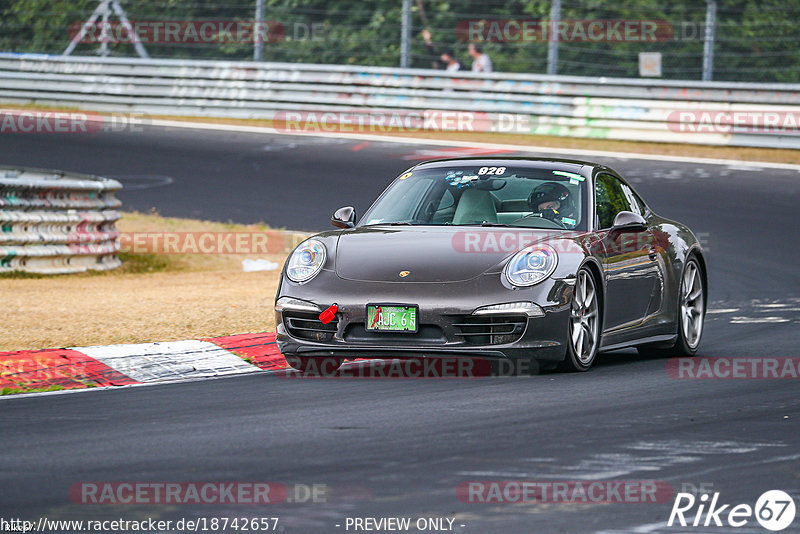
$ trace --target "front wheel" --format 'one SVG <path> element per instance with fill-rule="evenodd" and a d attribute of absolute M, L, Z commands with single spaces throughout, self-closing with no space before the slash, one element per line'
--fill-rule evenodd
<path fill-rule="evenodd" d="M 582 267 L 577 274 L 570 312 L 566 357 L 562 365 L 565 370 L 574 371 L 587 371 L 593 363 L 596 357 L 599 345 L 601 319 L 600 312 L 600 300 L 594 276 L 588 269 Z"/>

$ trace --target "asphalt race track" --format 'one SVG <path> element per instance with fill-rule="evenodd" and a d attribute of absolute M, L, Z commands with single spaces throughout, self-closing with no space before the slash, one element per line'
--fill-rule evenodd
<path fill-rule="evenodd" d="M 660 481 L 679 491 L 702 487 L 719 494 L 720 503 L 753 505 L 766 490 L 783 489 L 800 505 L 800 394 L 797 380 L 671 379 L 664 359 L 640 359 L 632 350 L 603 355 L 591 372 L 582 374 L 548 373 L 528 378 L 478 378 L 469 380 L 291 379 L 276 375 L 259 374 L 206 381 L 0 400 L 0 515 L 38 519 L 278 517 L 286 533 L 346 532 L 347 517 L 454 517 L 453 531 L 466 533 L 719 532 L 731 530 L 709 527 L 666 527 L 673 499 L 657 503 L 472 503 L 459 501 L 455 488 L 468 481 Z M 353 204 L 360 215 L 393 177 L 419 160 L 461 151 L 392 143 L 147 127 L 145 131 L 82 136 L 22 135 L 0 137 L 0 164 L 42 167 L 101 174 L 122 180 L 124 209 L 157 210 L 163 215 L 264 223 L 300 230 L 324 230 L 334 209 Z M 628 177 L 655 211 L 691 225 L 705 245 L 709 262 L 710 304 L 699 357 L 800 357 L 800 254 L 797 235 L 800 171 L 595 157 Z M 290 502 L 266 505 L 87 505 L 71 503 L 68 492 L 73 484 L 90 481 L 137 482 L 239 481 L 326 486 L 325 502 Z M 737 532 L 768 532 L 752 520 Z M 785 532 L 800 532 L 800 518 Z"/>

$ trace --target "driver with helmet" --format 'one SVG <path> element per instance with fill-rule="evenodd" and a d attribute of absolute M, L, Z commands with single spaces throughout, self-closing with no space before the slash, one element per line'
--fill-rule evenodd
<path fill-rule="evenodd" d="M 574 212 L 574 208 L 569 190 L 563 185 L 557 182 L 546 182 L 536 187 L 531 193 L 528 199 L 528 203 L 533 213 L 529 216 L 536 217 L 540 217 L 555 221 L 561 222 L 562 217 L 571 217 Z"/>

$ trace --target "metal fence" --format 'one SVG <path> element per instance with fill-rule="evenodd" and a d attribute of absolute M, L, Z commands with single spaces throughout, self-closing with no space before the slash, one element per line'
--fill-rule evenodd
<path fill-rule="evenodd" d="M 800 148 L 797 119 L 800 115 L 800 84 L 772 84 L 677 81 L 490 73 L 486 74 L 454 73 L 418 69 L 278 63 L 101 58 L 0 54 L 0 101 L 75 107 L 85 109 L 146 114 L 271 119 L 286 131 L 352 131 L 354 118 L 359 132 L 372 133 L 380 129 L 373 116 L 400 117 L 400 130 L 434 129 L 482 131 L 610 139 L 760 147 Z M 468 120 L 450 122 L 436 119 L 445 111 L 463 113 Z"/>
<path fill-rule="evenodd" d="M 430 68 L 440 52 L 450 49 L 466 70 L 472 64 L 468 43 L 481 43 L 494 64 L 494 70 L 505 72 L 618 77 L 661 76 L 665 79 L 709 79 L 724 81 L 800 82 L 799 2 L 783 0 L 741 0 L 733 1 L 697 0 L 600 2 L 596 0 L 360 0 L 305 0 L 299 3 L 282 0 L 245 0 L 236 2 L 181 0 L 78 0 L 60 1 L 6 0 L 0 3 L 0 52 L 59 54 L 71 49 L 78 55 L 139 56 L 143 51 L 155 58 L 247 60 L 251 58 L 279 62 Z M 270 29 L 266 42 L 230 33 L 223 25 L 229 23 L 255 24 L 263 21 Z M 641 54 L 661 54 L 661 74 L 641 72 Z M 654 35 L 613 31 L 620 25 L 652 24 L 659 29 Z M 144 28 L 137 43 L 115 32 L 128 21 L 137 28 Z M 200 32 L 179 32 L 168 36 L 152 27 L 174 23 Z M 423 30 L 429 30 L 437 53 L 432 54 L 423 37 Z M 89 21 L 90 33 L 76 40 L 81 26 Z M 217 29 L 203 32 L 205 22 Z M 536 31 L 522 31 L 532 25 Z"/>
<path fill-rule="evenodd" d="M 114 225 L 121 215 L 115 210 L 121 203 L 114 195 L 123 186 L 115 180 L 91 176 L 36 169 L 0 167 L 0 272 L 18 271 L 48 274 L 74 273 L 90 270 L 108 270 L 120 266 L 120 261 L 116 255 L 119 249 L 119 234 Z"/>

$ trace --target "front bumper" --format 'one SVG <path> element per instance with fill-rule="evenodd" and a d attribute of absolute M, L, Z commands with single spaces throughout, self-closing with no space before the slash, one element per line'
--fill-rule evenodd
<path fill-rule="evenodd" d="M 310 356 L 330 356 L 344 358 L 478 357 L 502 359 L 533 358 L 544 361 L 562 361 L 565 354 L 572 286 L 562 280 L 549 280 L 531 288 L 510 290 L 499 282 L 499 276 L 484 275 L 470 281 L 441 283 L 396 283 L 356 282 L 339 279 L 333 272 L 323 272 L 310 283 L 297 285 L 284 278 L 277 298 L 287 296 L 315 304 L 322 310 L 336 302 L 338 310 L 335 320 L 315 333 L 314 313 L 297 313 L 289 309 L 276 313 L 278 349 L 285 355 Z M 417 333 L 379 333 L 366 331 L 366 306 L 370 303 L 393 303 L 419 306 L 418 322 L 420 327 Z M 499 315 L 493 319 L 506 326 L 464 327 L 470 321 L 482 324 L 489 322 L 485 317 L 472 315 L 474 310 L 483 306 L 528 300 L 543 307 L 544 317 L 529 317 L 523 314 Z M 488 328 L 486 335 L 474 334 Z"/>

